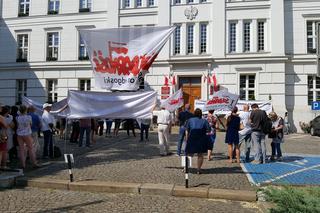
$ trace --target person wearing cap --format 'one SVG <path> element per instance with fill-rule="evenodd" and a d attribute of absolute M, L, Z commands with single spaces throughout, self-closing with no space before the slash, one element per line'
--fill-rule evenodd
<path fill-rule="evenodd" d="M 44 103 L 46 104 L 43 104 L 43 111 L 44 109 L 42 116 L 42 127 L 41 127 L 44 137 L 43 156 L 44 159 L 48 159 L 49 157 L 53 158 L 53 137 L 52 139 L 53 133 L 54 123 L 55 121 L 53 115 L 51 114 L 50 113 L 52 105 L 48 103 Z"/>

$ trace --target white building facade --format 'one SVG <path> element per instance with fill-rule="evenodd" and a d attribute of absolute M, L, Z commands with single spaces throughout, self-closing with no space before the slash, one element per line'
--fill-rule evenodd
<path fill-rule="evenodd" d="M 282 116 L 288 111 L 290 123 L 299 132 L 299 121 L 310 121 L 316 113 L 310 107 L 312 101 L 320 100 L 320 78 L 316 77 L 316 22 L 320 20 L 320 1 L 294 0 L 120 0 L 0 0 L 0 102 L 11 105 L 21 100 L 21 96 L 25 95 L 40 102 L 62 100 L 70 89 L 94 90 L 94 82 L 91 66 L 82 41 L 79 36 L 79 29 L 145 26 L 176 26 L 176 30 L 170 40 L 164 47 L 145 78 L 145 89 L 153 89 L 161 93 L 165 75 L 175 76 L 177 82 L 174 89 L 183 88 L 186 101 L 193 103 L 195 99 L 206 100 L 211 90 L 204 81 L 206 75 L 214 73 L 220 86 L 240 95 L 242 100 L 271 100 L 275 111 Z"/>

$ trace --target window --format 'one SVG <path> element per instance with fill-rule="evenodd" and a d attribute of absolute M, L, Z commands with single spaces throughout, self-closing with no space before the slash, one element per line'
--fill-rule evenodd
<path fill-rule="evenodd" d="M 201 24 L 200 27 L 200 53 L 206 53 L 207 51 L 207 24 Z"/>
<path fill-rule="evenodd" d="M 229 52 L 235 52 L 236 50 L 236 24 L 235 22 L 231 22 L 230 24 L 229 22 Z"/>
<path fill-rule="evenodd" d="M 49 79 L 51 80 L 47 80 L 47 92 L 48 102 L 50 103 L 57 102 L 58 93 L 57 92 L 57 79 Z"/>
<path fill-rule="evenodd" d="M 204 3 L 208 1 L 206 0 L 200 0 L 200 3 Z"/>
<path fill-rule="evenodd" d="M 28 34 L 19 34 L 21 35 L 17 35 L 17 57 L 16 62 L 27 62 L 28 54 Z"/>
<path fill-rule="evenodd" d="M 91 0 L 80 0 L 79 11 L 80 12 L 90 12 L 91 10 Z"/>
<path fill-rule="evenodd" d="M 320 77 L 316 77 L 315 75 L 312 75 L 308 76 L 308 105 L 312 105 L 312 102 L 315 101 L 320 101 Z"/>
<path fill-rule="evenodd" d="M 187 28 L 187 53 L 190 54 L 188 53 L 193 53 L 193 44 L 194 34 L 193 36 L 194 29 L 194 25 L 188 25 Z"/>
<path fill-rule="evenodd" d="M 245 22 L 244 25 L 243 29 L 244 28 L 243 34 L 244 41 L 244 45 L 243 43 L 244 46 L 243 49 L 245 52 L 249 52 L 250 50 L 250 22 Z"/>
<path fill-rule="evenodd" d="M 89 57 L 87 51 L 85 47 L 85 44 L 83 40 L 79 34 L 79 55 L 78 59 L 81 60 L 89 60 Z"/>
<path fill-rule="evenodd" d="M 91 80 L 89 79 L 80 79 L 79 82 L 79 90 L 82 91 L 90 91 L 91 89 Z"/>
<path fill-rule="evenodd" d="M 191 0 L 187 0 L 187 4 L 193 3 L 195 1 Z"/>
<path fill-rule="evenodd" d="M 177 4 L 181 4 L 181 0 L 175 0 L 174 3 Z"/>
<path fill-rule="evenodd" d="M 176 26 L 176 28 L 174 34 L 174 54 L 180 54 L 181 38 L 181 26 Z"/>
<path fill-rule="evenodd" d="M 124 8 L 130 7 L 130 0 L 124 0 Z"/>
<path fill-rule="evenodd" d="M 29 12 L 30 0 L 19 0 L 19 11 L 18 15 L 19 17 L 24 16 L 28 16 L 29 14 Z"/>
<path fill-rule="evenodd" d="M 240 99 L 243 100 L 255 100 L 255 75 L 240 75 Z"/>
<path fill-rule="evenodd" d="M 310 53 L 316 53 L 316 38 L 317 40 L 316 31 L 316 23 L 319 21 L 308 21 L 307 24 L 307 52 Z"/>
<path fill-rule="evenodd" d="M 136 0 L 136 7 L 141 7 L 142 5 L 142 0 Z"/>
<path fill-rule="evenodd" d="M 263 51 L 265 50 L 264 43 L 265 38 L 264 37 L 264 28 L 265 22 L 261 21 L 259 21 L 258 24 L 258 51 Z"/>
<path fill-rule="evenodd" d="M 47 61 L 54 61 L 58 60 L 59 41 L 59 33 L 57 32 L 52 32 L 47 34 Z"/>
<path fill-rule="evenodd" d="M 22 103 L 22 98 L 23 96 L 27 96 L 27 80 L 16 80 L 16 102 L 18 103 Z"/>
<path fill-rule="evenodd" d="M 148 0 L 148 6 L 155 6 L 154 1 L 155 0 Z"/>
<path fill-rule="evenodd" d="M 58 14 L 59 12 L 60 0 L 49 0 L 48 14 Z"/>

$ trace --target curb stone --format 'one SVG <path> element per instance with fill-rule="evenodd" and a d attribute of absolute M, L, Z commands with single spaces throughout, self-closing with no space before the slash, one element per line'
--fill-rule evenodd
<path fill-rule="evenodd" d="M 42 178 L 36 178 L 28 180 L 28 179 L 24 177 L 22 178 L 18 178 L 16 184 L 18 186 L 23 186 L 43 188 L 48 188 L 61 190 L 84 191 L 92 192 L 113 193 L 129 193 L 133 194 L 154 195 L 174 196 L 179 197 L 195 197 L 199 198 L 220 199 L 251 202 L 256 202 L 257 200 L 256 191 L 234 190 L 219 189 L 209 188 L 185 188 L 182 186 L 176 186 L 173 184 L 163 184 L 141 183 L 126 183 L 118 182 L 96 181 L 91 180 L 71 182 L 67 180 L 61 180 Z"/>

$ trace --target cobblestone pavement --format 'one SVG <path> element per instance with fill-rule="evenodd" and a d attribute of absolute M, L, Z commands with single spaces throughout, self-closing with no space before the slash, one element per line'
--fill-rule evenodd
<path fill-rule="evenodd" d="M 113 138 L 97 137 L 97 143 L 93 145 L 93 148 L 80 148 L 75 144 L 71 144 L 67 142 L 57 140 L 56 144 L 60 146 L 63 152 L 75 154 L 74 174 L 75 180 L 98 180 L 120 182 L 143 183 L 158 183 L 184 185 L 184 176 L 180 162 L 180 158 L 174 155 L 166 157 L 160 157 L 158 145 L 157 132 L 150 132 L 150 141 L 147 143 L 138 142 L 140 137 L 129 137 L 122 131 L 119 137 Z M 218 131 L 217 140 L 214 150 L 214 161 L 204 161 L 203 174 L 197 175 L 193 169 L 191 172 L 189 183 L 191 187 L 209 187 L 229 189 L 236 189 L 255 190 L 250 185 L 245 175 L 238 164 L 230 164 L 226 161 L 227 157 L 227 148 L 224 142 L 224 133 Z M 283 148 L 283 153 L 295 153 L 320 154 L 320 138 L 301 134 L 292 134 L 285 137 Z M 56 179 L 68 179 L 69 177 L 65 164 L 62 158 L 40 169 L 27 172 L 28 176 L 44 177 Z M 171 139 L 171 149 L 174 153 L 176 149 L 177 133 L 177 129 L 174 129 Z M 270 141 L 267 141 L 267 148 L 270 153 Z M 193 158 L 193 165 L 196 166 L 196 158 Z"/>
<path fill-rule="evenodd" d="M 25 188 L 23 189 L 17 189 L 2 191 L 0 191 L 1 208 L 1 212 L 8 213 L 19 212 L 23 213 L 28 212 L 36 212 L 40 213 L 55 212 L 75 212 L 79 213 L 84 212 L 118 212 L 138 213 L 177 212 L 222 212 L 226 213 L 230 212 L 248 213 L 261 212 L 255 203 L 239 202 L 220 200 L 215 200 L 192 198 L 179 198 L 167 196 L 147 196 L 127 194 L 112 194 L 94 193 L 67 191 L 50 190 L 46 189 Z"/>
<path fill-rule="evenodd" d="M 118 138 L 113 138 L 97 137 L 97 143 L 91 148 L 80 148 L 75 145 L 70 145 L 67 141 L 67 152 L 72 151 L 75 155 L 74 174 L 75 180 L 98 180 L 120 182 L 143 183 L 158 183 L 184 185 L 184 174 L 180 165 L 180 158 L 174 155 L 163 157 L 159 156 L 158 140 L 156 132 L 151 132 L 150 137 L 150 142 L 146 143 L 138 142 L 139 138 L 127 137 L 123 131 Z M 203 174 L 199 175 L 192 169 L 189 182 L 191 187 L 210 187 L 228 189 L 236 189 L 255 190 L 250 185 L 245 175 L 238 164 L 231 164 L 227 162 L 225 154 L 226 146 L 222 143 L 220 139 L 217 143 L 222 145 L 215 152 L 213 161 L 205 161 L 203 168 Z M 61 161 L 39 169 L 28 172 L 28 176 L 44 177 L 56 179 L 68 179 L 69 175 L 66 169 L 66 165 L 61 159 Z M 173 153 L 176 149 L 176 143 L 172 143 L 171 149 Z M 173 134 L 171 138 L 173 142 L 177 140 L 177 134 Z M 56 143 L 61 145 L 62 149 L 64 148 L 64 141 L 60 141 Z M 193 158 L 193 165 L 196 165 L 196 158 Z"/>

